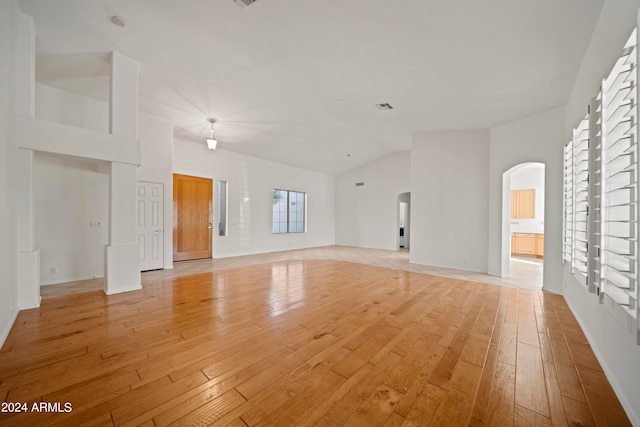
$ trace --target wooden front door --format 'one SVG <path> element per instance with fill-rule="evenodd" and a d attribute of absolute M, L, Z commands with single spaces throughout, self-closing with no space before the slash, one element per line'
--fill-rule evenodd
<path fill-rule="evenodd" d="M 178 261 L 212 257 L 212 179 L 173 174 L 173 260 Z"/>

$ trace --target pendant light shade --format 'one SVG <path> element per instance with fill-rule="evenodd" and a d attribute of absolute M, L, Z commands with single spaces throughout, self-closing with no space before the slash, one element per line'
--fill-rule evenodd
<path fill-rule="evenodd" d="M 216 121 L 213 119 L 209 119 L 210 125 L 211 123 L 210 136 L 206 140 L 208 149 L 211 150 L 215 150 L 218 142 L 215 136 L 214 130 L 213 127 L 213 123 Z"/>

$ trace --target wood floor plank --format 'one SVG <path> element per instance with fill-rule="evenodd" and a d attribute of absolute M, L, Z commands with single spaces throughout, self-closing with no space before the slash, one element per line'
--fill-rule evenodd
<path fill-rule="evenodd" d="M 521 407 L 516 404 L 514 414 L 514 426 L 531 427 L 552 427 L 552 423 L 550 418 L 541 415 L 533 411 Z"/>
<path fill-rule="evenodd" d="M 387 420 L 387 421 L 384 425 L 384 427 L 399 427 L 403 425 L 404 422 L 405 424 L 405 419 L 394 412 L 390 416 Z"/>
<path fill-rule="evenodd" d="M 517 324 L 505 321 L 502 327 L 502 335 L 500 340 L 498 356 L 498 360 L 503 363 L 514 365 L 516 364 L 517 336 Z"/>
<path fill-rule="evenodd" d="M 519 343 L 524 343 L 533 346 L 539 347 L 538 333 L 536 320 L 534 314 L 525 312 L 519 312 L 518 315 L 517 338 Z"/>
<path fill-rule="evenodd" d="M 427 382 L 423 382 L 421 388 L 413 400 L 410 408 L 404 417 L 405 421 L 404 425 L 412 426 L 415 425 L 427 425 L 431 422 L 442 403 L 444 396 L 444 390 Z M 398 407 L 396 407 L 396 413 L 398 413 Z"/>
<path fill-rule="evenodd" d="M 265 370 L 235 388 L 246 398 L 250 399 L 258 394 L 273 383 L 275 379 L 280 379 L 287 375 L 304 364 L 323 348 L 338 340 L 331 335 L 325 335 L 309 345 L 292 354 L 278 363 Z"/>
<path fill-rule="evenodd" d="M 498 360 L 499 345 L 502 338 L 502 333 L 506 309 L 506 292 L 501 292 L 500 295 L 496 295 L 495 299 L 490 301 L 495 312 L 491 318 L 494 322 L 490 337 L 489 350 L 484 364 L 481 378 L 472 413 L 472 422 L 484 424 L 488 416 L 487 412 L 496 376 L 496 367 Z"/>
<path fill-rule="evenodd" d="M 440 426 L 445 427 L 469 425 L 473 406 L 473 402 L 466 394 L 455 388 L 451 388 L 446 391 L 435 415 L 430 424 L 432 426 Z"/>
<path fill-rule="evenodd" d="M 319 422 L 321 419 L 326 418 L 325 414 L 329 411 L 330 408 L 343 399 L 349 392 L 374 371 L 375 366 L 370 363 L 362 367 L 362 368 L 339 386 L 334 389 L 330 396 L 321 401 L 317 406 L 307 413 L 307 415 L 303 419 L 298 422 L 298 427 L 303 427 L 312 426 Z"/>
<path fill-rule="evenodd" d="M 421 411 L 420 406 L 425 398 L 429 400 L 425 393 L 431 394 L 432 388 L 427 386 L 429 380 L 434 370 L 438 365 L 446 350 L 445 348 L 438 344 L 432 344 L 424 355 L 426 362 L 423 366 L 421 371 L 417 378 L 408 388 L 404 393 L 404 395 L 395 409 L 395 412 L 404 417 L 408 417 L 410 412 L 414 410 L 414 407 L 418 407 L 418 411 Z M 433 410 L 432 417 L 437 408 L 436 404 Z M 442 391 L 439 387 L 433 386 L 435 388 Z"/>
<path fill-rule="evenodd" d="M 487 418 L 486 425 L 491 426 L 503 426 L 507 427 L 513 425 L 513 418 L 515 403 L 515 366 L 499 361 L 497 361 L 493 385 L 487 409 Z"/>
<path fill-rule="evenodd" d="M 381 385 L 384 379 L 393 368 L 397 366 L 402 357 L 394 353 L 390 352 L 378 363 L 369 375 L 365 376 L 339 400 L 334 403 L 323 415 L 316 425 L 329 427 L 344 424 L 363 402 L 374 394 L 376 389 Z"/>
<path fill-rule="evenodd" d="M 376 353 L 379 350 L 395 337 L 400 331 L 398 328 L 390 326 L 385 326 L 376 334 L 367 341 L 354 350 L 344 359 L 337 364 L 332 369 L 347 379 L 368 362 Z"/>
<path fill-rule="evenodd" d="M 398 403 L 402 395 L 396 390 L 383 384 L 377 387 L 372 396 L 362 403 L 344 425 L 347 426 L 371 426 L 384 425 Z"/>
<path fill-rule="evenodd" d="M 557 374 L 556 366 L 552 363 L 544 360 L 543 366 L 549 404 L 551 422 L 553 426 L 562 426 L 567 425 L 567 419 L 564 409 L 560 383 Z"/>
<path fill-rule="evenodd" d="M 589 407 L 586 403 L 574 400 L 566 397 L 562 398 L 568 423 L 572 426 L 576 426 L 593 427 L 597 425 L 592 415 Z M 609 424 L 612 426 L 615 424 Z"/>
<path fill-rule="evenodd" d="M 123 424 L 161 404 L 166 402 L 179 395 L 207 381 L 206 376 L 200 372 L 198 372 L 177 382 L 173 382 L 161 388 L 156 388 L 154 391 L 135 400 L 129 401 L 124 405 L 114 408 L 111 412 L 114 424 Z"/>
<path fill-rule="evenodd" d="M 555 364 L 561 395 L 575 400 L 587 403 L 586 397 L 584 393 L 583 386 L 574 365 L 569 365 L 565 363 L 559 362 Z"/>
<path fill-rule="evenodd" d="M 622 407 L 606 377 L 601 370 L 594 370 L 576 365 L 578 374 L 583 385 L 586 397 L 594 419 L 597 425 L 610 426 L 626 426 L 631 425 Z"/>
<path fill-rule="evenodd" d="M 274 261 L 220 271 L 189 269 L 190 274 L 180 276 L 174 271 L 144 273 L 143 290 L 110 296 L 97 291 L 42 300 L 41 308 L 21 311 L 0 353 L 0 398 L 4 401 L 72 402 L 72 413 L 0 414 L 0 426 L 45 425 L 144 425 L 292 425 L 309 426 L 364 425 L 500 425 L 630 425 L 578 324 L 561 296 L 327 259 Z"/>
<path fill-rule="evenodd" d="M 445 389 L 450 380 L 454 369 L 459 359 L 463 349 L 468 339 L 468 334 L 464 332 L 458 332 L 437 366 L 429 380 L 432 384 Z"/>
<path fill-rule="evenodd" d="M 263 423 L 269 425 L 269 419 L 276 423 L 287 424 L 286 419 L 302 419 L 305 415 L 300 408 L 311 409 L 316 401 L 302 398 L 315 393 L 326 395 L 330 393 L 325 389 L 337 386 L 345 381 L 344 377 L 330 371 L 331 366 L 335 364 L 337 360 L 343 359 L 347 351 L 344 347 L 333 353 L 327 360 L 314 366 L 303 364 L 289 375 L 281 382 L 279 387 L 272 388 L 270 392 L 262 394 L 262 400 L 254 399 L 257 403 L 253 405 L 243 413 L 242 418 L 247 424 L 252 425 Z"/>
<path fill-rule="evenodd" d="M 539 348 L 525 343 L 518 343 L 517 352 L 515 400 L 516 405 L 538 413 L 546 417 L 550 416 L 541 354 Z"/>
<path fill-rule="evenodd" d="M 471 417 L 481 423 L 485 422 L 487 418 L 487 409 L 491 392 L 493 386 L 496 362 L 497 362 L 497 351 L 491 350 L 488 354 L 486 361 L 478 387 L 478 391 L 474 402 L 474 406 Z"/>
<path fill-rule="evenodd" d="M 246 401 L 236 390 L 230 390 L 230 391 L 184 416 L 169 425 L 176 426 L 207 426 L 220 419 L 222 416 L 230 411 L 238 405 Z"/>
<path fill-rule="evenodd" d="M 429 349 L 434 343 L 430 341 L 421 339 L 417 341 L 412 348 L 393 371 L 385 379 L 385 384 L 394 389 L 403 393 L 406 392 L 411 385 L 416 379 L 428 360 L 424 355 L 428 353 Z"/>
<path fill-rule="evenodd" d="M 470 335 L 461 355 L 460 359 L 480 367 L 484 366 L 486 357 L 489 349 L 490 341 L 491 336 L 483 333 L 478 333 L 472 332 Z"/>

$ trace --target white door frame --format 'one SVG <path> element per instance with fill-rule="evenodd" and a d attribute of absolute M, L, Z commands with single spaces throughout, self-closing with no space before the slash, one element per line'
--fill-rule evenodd
<path fill-rule="evenodd" d="M 164 268 L 165 234 L 166 236 L 164 213 L 165 215 L 165 207 L 166 187 L 164 182 L 149 180 L 137 180 L 137 207 L 138 241 L 140 257 L 140 267 L 141 271 L 145 271 Z M 154 187 L 159 189 L 157 196 L 157 205 L 147 206 L 144 199 L 148 195 L 140 193 L 141 185 L 150 190 Z M 144 209 L 144 214 L 140 213 L 141 205 Z M 153 208 L 157 209 L 155 216 L 153 213 Z"/>

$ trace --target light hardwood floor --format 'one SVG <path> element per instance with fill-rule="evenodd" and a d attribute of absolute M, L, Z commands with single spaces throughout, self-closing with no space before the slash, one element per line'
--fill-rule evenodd
<path fill-rule="evenodd" d="M 336 260 L 307 259 L 278 261 L 173 277 L 174 272 L 146 274 L 142 290 L 108 297 L 98 291 L 45 299 L 40 308 L 21 312 L 0 354 L 0 399 L 7 402 L 71 402 L 73 410 L 68 413 L 0 414 L 1 425 L 284 425 L 390 425 L 494 426 L 515 425 L 630 425 L 574 317 L 561 296 L 525 289 L 512 288 Z"/>
<path fill-rule="evenodd" d="M 510 278 L 502 278 L 480 273 L 419 265 L 409 263 L 409 249 L 396 251 L 342 246 L 321 247 L 215 259 L 205 259 L 179 262 L 174 263 L 175 269 L 151 271 L 142 273 L 142 283 L 152 283 L 158 280 L 182 276 L 270 262 L 292 260 L 326 259 L 339 260 L 421 273 L 432 275 L 526 289 L 541 289 L 542 285 L 543 263 L 542 259 L 518 257 L 511 258 Z M 103 289 L 104 282 L 103 278 L 70 282 L 56 285 L 41 286 L 41 297 L 45 298 Z"/>

